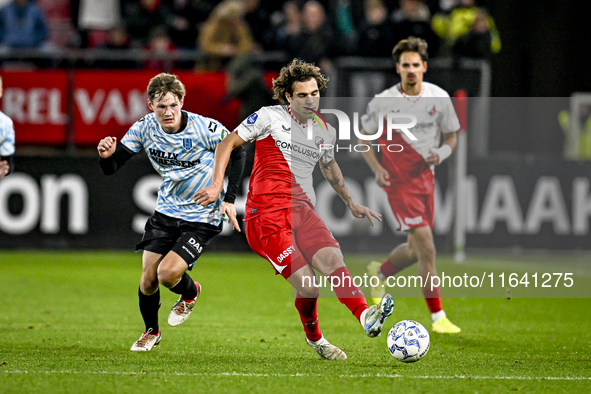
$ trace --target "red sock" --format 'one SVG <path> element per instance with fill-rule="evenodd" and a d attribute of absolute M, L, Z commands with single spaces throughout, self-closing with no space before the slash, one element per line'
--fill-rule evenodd
<path fill-rule="evenodd" d="M 429 288 L 422 288 L 423 293 L 425 298 L 425 300 L 431 313 L 436 313 L 441 311 L 442 309 L 440 294 L 440 287 L 436 287 L 432 290 Z"/>
<path fill-rule="evenodd" d="M 307 338 L 312 341 L 317 341 L 323 337 L 318 324 L 317 303 L 317 298 L 304 298 L 298 293 L 295 300 L 295 306 L 299 313 Z"/>
<path fill-rule="evenodd" d="M 389 260 L 387 260 L 381 265 L 380 269 L 381 273 L 386 277 L 394 276 L 397 272 L 398 273 L 401 269 L 392 264 Z"/>
<path fill-rule="evenodd" d="M 361 315 L 364 310 L 369 309 L 363 293 L 358 287 L 354 285 L 352 277 L 346 267 L 341 267 L 330 274 L 331 283 L 333 283 L 335 293 L 340 301 L 349 309 L 358 320 L 360 320 Z"/>

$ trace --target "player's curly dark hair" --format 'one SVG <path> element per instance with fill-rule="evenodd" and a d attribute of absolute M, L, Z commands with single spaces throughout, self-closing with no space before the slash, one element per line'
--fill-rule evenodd
<path fill-rule="evenodd" d="M 428 57 L 427 47 L 428 46 L 425 40 L 415 37 L 411 36 L 406 39 L 399 41 L 394 48 L 392 52 L 392 56 L 396 61 L 398 63 L 403 52 L 417 52 L 421 57 L 422 61 L 427 61 Z"/>
<path fill-rule="evenodd" d="M 307 63 L 300 59 L 295 58 L 289 64 L 283 67 L 278 78 L 273 80 L 273 88 L 274 98 L 279 100 L 284 104 L 288 103 L 286 93 L 293 95 L 293 82 L 304 82 L 309 80 L 312 78 L 316 79 L 319 90 L 325 89 L 329 79 L 320 72 L 320 68 L 311 63 Z"/>
<path fill-rule="evenodd" d="M 148 96 L 151 102 L 160 101 L 167 93 L 171 93 L 180 100 L 186 95 L 186 90 L 184 84 L 180 81 L 176 75 L 165 73 L 161 73 L 151 78 L 147 88 Z"/>

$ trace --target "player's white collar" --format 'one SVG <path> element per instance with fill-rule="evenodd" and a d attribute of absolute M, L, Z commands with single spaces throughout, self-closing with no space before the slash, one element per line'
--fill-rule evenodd
<path fill-rule="evenodd" d="M 403 97 L 409 101 L 413 103 L 414 103 L 418 102 L 423 95 L 425 90 L 425 84 L 421 82 L 421 92 L 416 96 L 410 96 L 405 93 L 402 88 L 401 83 L 398 83 L 396 86 L 402 96 Z"/>
<path fill-rule="evenodd" d="M 291 109 L 291 105 L 287 105 L 287 110 L 291 118 L 299 125 L 303 128 L 305 128 L 307 127 L 307 123 L 305 124 L 301 123 L 293 114 Z M 313 118 L 310 118 L 315 124 L 316 122 Z"/>

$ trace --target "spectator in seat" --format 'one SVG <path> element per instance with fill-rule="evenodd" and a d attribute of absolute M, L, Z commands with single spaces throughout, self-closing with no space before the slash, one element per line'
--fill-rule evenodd
<path fill-rule="evenodd" d="M 445 42 L 446 48 L 451 49 L 459 37 L 469 33 L 473 29 L 476 18 L 481 18 L 485 15 L 486 23 L 490 38 L 490 50 L 486 52 L 498 53 L 501 49 L 501 41 L 500 36 L 493 19 L 488 13 L 484 14 L 483 8 L 478 7 L 475 0 L 460 0 L 459 5 L 452 10 L 448 15 L 442 13 L 438 13 L 433 16 L 431 23 L 434 30 Z M 483 24 L 479 22 L 475 29 L 482 28 Z"/>
<path fill-rule="evenodd" d="M 43 47 L 48 35 L 48 30 L 44 15 L 34 2 L 30 0 L 15 0 L 0 10 L 0 47 L 9 48 L 39 48 Z"/>
<path fill-rule="evenodd" d="M 242 0 L 245 10 L 244 18 L 249 27 L 254 40 L 262 49 L 267 50 L 272 49 L 274 40 L 274 32 L 271 27 L 270 14 L 261 4 L 260 0 Z"/>
<path fill-rule="evenodd" d="M 302 13 L 298 1 L 293 0 L 284 2 L 282 9 L 282 20 L 276 30 L 275 37 L 275 49 L 278 50 L 285 51 L 289 49 L 297 48 L 301 43 L 298 42 L 299 36 L 302 30 Z"/>
<path fill-rule="evenodd" d="M 360 27 L 357 46 L 357 53 L 359 56 L 374 57 L 390 57 L 392 49 L 394 45 L 393 34 L 393 28 L 392 24 L 388 19 L 388 10 L 381 0 L 366 0 L 365 5 L 365 18 Z"/>
<path fill-rule="evenodd" d="M 452 53 L 457 56 L 463 57 L 487 59 L 493 56 L 493 48 L 492 44 L 493 40 L 493 34 L 490 27 L 490 20 L 487 12 L 483 9 L 479 9 L 471 26 L 469 31 L 457 38 L 452 47 Z"/>
<path fill-rule="evenodd" d="M 167 71 L 172 69 L 176 65 L 170 54 L 176 49 L 164 26 L 158 26 L 151 31 L 149 45 L 145 48 L 148 52 L 149 58 L 144 63 L 144 68 L 159 71 Z"/>
<path fill-rule="evenodd" d="M 199 46 L 206 57 L 204 67 L 210 69 L 222 69 L 233 58 L 238 55 L 243 55 L 255 51 L 255 43 L 248 26 L 244 19 L 245 9 L 241 0 L 224 0 L 215 8 L 210 16 L 201 28 L 199 36 Z"/>
<path fill-rule="evenodd" d="M 358 56 L 371 57 L 379 57 L 390 58 L 394 42 L 393 25 L 388 18 L 388 11 L 382 0 L 365 0 L 365 20 L 361 23 L 358 36 L 358 42 L 356 46 L 356 53 Z M 354 97 L 371 97 L 375 92 L 384 90 L 386 83 L 386 74 L 381 71 L 364 70 L 359 72 L 352 73 L 350 81 L 352 93 Z"/>
<path fill-rule="evenodd" d="M 167 24 L 169 34 L 173 42 L 178 48 L 194 50 L 197 44 L 197 40 L 200 26 L 206 21 L 213 8 L 211 1 L 203 0 L 172 0 L 171 12 Z"/>
<path fill-rule="evenodd" d="M 430 57 L 435 57 L 439 54 L 440 39 L 433 30 L 430 22 L 431 14 L 427 6 L 421 0 L 399 0 L 399 9 L 392 14 L 393 29 L 394 33 L 394 42 L 398 42 L 411 36 L 424 39 L 428 45 Z"/>
<path fill-rule="evenodd" d="M 122 24 L 118 24 L 109 31 L 109 34 L 106 42 L 97 48 L 100 49 L 117 50 L 123 53 L 131 48 L 130 42 L 130 38 L 124 25 Z M 97 61 L 92 65 L 96 68 L 117 69 L 122 69 L 137 68 L 138 64 L 136 61 L 128 59 L 102 59 Z"/>
<path fill-rule="evenodd" d="M 296 45 L 286 49 L 290 58 L 298 58 L 318 66 L 326 73 L 330 72 L 332 68 L 330 58 L 339 53 L 339 44 L 334 38 L 335 36 L 326 15 L 325 8 L 320 2 L 312 0 L 305 3 L 303 7 L 302 14 L 303 28 L 298 37 L 292 41 Z"/>
<path fill-rule="evenodd" d="M 150 32 L 156 27 L 165 25 L 170 16 L 170 8 L 163 0 L 122 0 L 123 12 L 123 16 L 127 26 L 127 30 L 131 38 L 132 43 L 132 47 L 138 48 L 144 48 L 149 43 L 150 37 Z"/>

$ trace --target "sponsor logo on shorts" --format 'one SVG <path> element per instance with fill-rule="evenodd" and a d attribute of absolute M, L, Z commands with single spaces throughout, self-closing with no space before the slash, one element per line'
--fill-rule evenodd
<path fill-rule="evenodd" d="M 290 246 L 282 252 L 276 259 L 278 263 L 280 263 L 286 258 L 292 254 L 295 250 L 296 249 L 292 246 Z"/>
<path fill-rule="evenodd" d="M 416 216 L 418 217 L 410 218 L 405 218 L 404 221 L 406 224 L 411 225 L 419 224 L 423 222 L 423 220 L 422 216 Z"/>
<path fill-rule="evenodd" d="M 192 246 L 197 252 L 197 253 L 201 254 L 203 249 L 199 242 L 197 242 L 194 238 L 190 238 L 188 241 L 188 244 Z"/>
<path fill-rule="evenodd" d="M 183 245 L 182 248 L 184 250 L 193 258 L 195 258 L 195 256 L 187 247 Z"/>
<path fill-rule="evenodd" d="M 269 261 L 273 266 L 280 275 L 287 266 L 280 266 L 273 261 L 267 254 L 266 256 Z"/>

